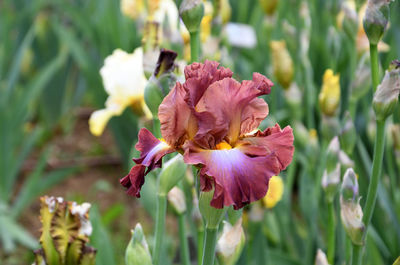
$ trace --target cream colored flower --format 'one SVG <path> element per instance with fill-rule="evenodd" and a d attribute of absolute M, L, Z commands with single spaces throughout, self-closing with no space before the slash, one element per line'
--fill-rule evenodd
<path fill-rule="evenodd" d="M 119 49 L 115 50 L 112 55 L 108 56 L 105 60 L 105 65 L 101 68 L 100 73 L 102 77 L 105 90 L 109 96 L 105 103 L 105 108 L 94 112 L 89 119 L 90 130 L 93 135 L 98 136 L 102 134 L 106 125 L 111 118 L 111 117 L 121 115 L 128 106 L 131 106 L 136 113 L 141 114 L 151 118 L 151 114 L 144 102 L 144 91 L 147 81 L 144 74 L 143 65 L 143 53 L 142 48 L 138 48 L 131 54 L 127 53 Z"/>

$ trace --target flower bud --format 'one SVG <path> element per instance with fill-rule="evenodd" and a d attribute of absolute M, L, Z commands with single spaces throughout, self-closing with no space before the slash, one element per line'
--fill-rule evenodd
<path fill-rule="evenodd" d="M 393 113 L 398 101 L 398 98 L 400 90 L 400 67 L 395 60 L 391 66 L 385 73 L 385 75 L 380 85 L 378 85 L 377 89 L 374 95 L 373 102 L 373 108 L 375 112 L 376 118 L 378 120 L 384 120 Z"/>
<path fill-rule="evenodd" d="M 355 77 L 351 84 L 351 99 L 356 101 L 365 95 L 369 90 L 371 82 L 370 69 L 366 56 L 364 56 L 360 61 L 355 73 Z"/>
<path fill-rule="evenodd" d="M 329 116 L 323 115 L 322 117 L 321 126 L 321 130 L 322 138 L 326 141 L 330 141 L 331 139 L 339 134 L 340 127 L 340 123 L 338 117 L 336 116 L 331 117 Z"/>
<path fill-rule="evenodd" d="M 320 249 L 319 250 L 318 248 L 317 253 L 315 261 L 315 265 L 331 265 L 328 262 L 326 254 Z"/>
<path fill-rule="evenodd" d="M 144 94 L 145 103 L 151 112 L 154 118 L 158 116 L 158 109 L 165 95 L 167 95 L 170 87 L 175 81 L 171 73 L 175 67 L 174 62 L 177 56 L 176 52 L 170 50 L 162 49 L 159 55 L 157 63 L 154 71 L 152 76 L 145 87 Z"/>
<path fill-rule="evenodd" d="M 201 22 L 204 14 L 204 5 L 202 0 L 183 0 L 180 6 L 179 11 L 181 17 L 186 27 L 190 33 L 193 33 L 198 31 Z"/>
<path fill-rule="evenodd" d="M 132 237 L 129 243 L 125 253 L 125 264 L 128 265 L 152 265 L 152 262 L 151 257 L 147 243 L 141 226 L 139 222 L 135 228 L 135 229 L 131 231 L 132 235 Z"/>
<path fill-rule="evenodd" d="M 339 157 L 340 147 L 340 145 L 338 137 L 337 136 L 333 138 L 329 144 L 327 150 L 326 169 L 329 173 L 330 172 L 336 169 Z"/>
<path fill-rule="evenodd" d="M 164 164 L 159 176 L 159 195 L 164 195 L 166 196 L 171 189 L 184 177 L 186 170 L 186 165 L 183 161 L 183 159 L 182 155 L 178 154 L 176 156 Z"/>
<path fill-rule="evenodd" d="M 341 189 L 341 196 L 346 200 L 351 200 L 355 201 L 358 196 L 359 190 L 358 184 L 357 177 L 353 169 L 352 168 L 348 168 L 344 174 Z"/>
<path fill-rule="evenodd" d="M 210 203 L 213 197 L 214 193 L 214 189 L 211 190 L 206 192 L 200 192 L 199 205 L 199 209 L 204 221 L 207 228 L 216 229 L 217 229 L 225 213 L 225 209 L 218 209 L 211 206 Z"/>
<path fill-rule="evenodd" d="M 229 222 L 224 221 L 224 225 L 222 234 L 217 242 L 216 251 L 218 261 L 220 265 L 235 265 L 240 256 L 244 246 L 245 242 L 245 235 L 242 226 L 242 219 L 240 218 L 233 227 Z"/>
<path fill-rule="evenodd" d="M 381 39 L 386 29 L 388 23 L 389 15 L 389 6 L 390 0 L 368 0 L 367 7 L 363 21 L 364 30 L 368 37 L 370 44 L 377 45 Z"/>
<path fill-rule="evenodd" d="M 286 47 L 286 42 L 283 40 L 279 41 L 271 41 L 270 46 L 272 54 L 272 59 L 274 74 L 278 81 L 284 89 L 288 89 L 293 80 L 294 74 L 294 68 L 292 59 L 289 52 Z"/>
<path fill-rule="evenodd" d="M 175 211 L 178 215 L 183 214 L 185 211 L 186 213 L 186 206 L 185 195 L 181 189 L 175 186 L 169 191 L 167 197 L 169 202 L 173 207 Z"/>
<path fill-rule="evenodd" d="M 343 29 L 347 36 L 353 39 L 356 37 L 358 30 L 358 15 L 356 9 L 356 4 L 354 0 L 345 0 L 341 5 L 341 9 L 337 17 L 338 27 Z"/>
<path fill-rule="evenodd" d="M 344 168 L 354 167 L 354 161 L 350 159 L 350 158 L 346 153 L 341 150 L 339 153 L 339 161 L 343 169 Z"/>
<path fill-rule="evenodd" d="M 365 228 L 363 221 L 362 223 L 363 212 L 358 200 L 354 202 L 352 201 L 346 201 L 341 197 L 340 201 L 341 211 L 341 219 L 344 227 L 348 235 L 354 244 L 359 245 L 363 245 L 364 243 L 363 239 L 363 235 Z"/>
<path fill-rule="evenodd" d="M 306 128 L 301 122 L 297 121 L 294 124 L 294 131 L 293 129 L 294 134 L 296 143 L 303 147 L 305 147 L 308 145 L 310 137 L 309 133 Z"/>
<path fill-rule="evenodd" d="M 319 105 L 321 110 L 323 114 L 328 116 L 332 116 L 336 115 L 339 107 L 340 99 L 340 79 L 339 74 L 335 75 L 331 69 L 327 69 L 323 76 L 323 83 L 321 91 L 319 95 Z"/>
<path fill-rule="evenodd" d="M 360 245 L 364 245 L 363 239 L 363 235 L 365 227 L 364 223 L 362 221 L 363 214 L 362 209 L 359 203 L 360 198 L 358 195 L 358 184 L 356 175 L 352 168 L 349 168 L 345 173 L 342 184 L 341 191 L 340 201 L 341 209 L 341 217 L 343 225 L 348 235 L 354 244 Z"/>
<path fill-rule="evenodd" d="M 273 15 L 274 14 L 276 9 L 278 5 L 278 0 L 259 0 L 259 2 L 262 7 L 264 12 L 269 16 Z"/>
<path fill-rule="evenodd" d="M 229 0 L 219 0 L 215 1 L 215 8 L 217 12 L 217 20 L 218 20 L 224 24 L 228 23 L 231 17 L 232 9 L 230 5 Z"/>
<path fill-rule="evenodd" d="M 120 2 L 120 6 L 122 14 L 134 20 L 135 20 L 143 13 L 145 8 L 145 4 L 144 1 L 140 0 L 121 0 Z"/>
<path fill-rule="evenodd" d="M 396 124 L 397 125 L 393 125 L 390 130 L 392 135 L 393 141 L 394 152 L 397 165 L 400 166 L 400 125 Z"/>
<path fill-rule="evenodd" d="M 284 190 L 284 184 L 282 178 L 278 176 L 272 176 L 269 181 L 268 190 L 266 195 L 262 200 L 262 201 L 266 208 L 273 208 L 282 198 Z"/>
<path fill-rule="evenodd" d="M 342 148 L 346 154 L 351 155 L 352 153 L 357 140 L 357 135 L 356 130 L 354 126 L 354 124 L 351 118 L 349 113 L 347 112 L 345 115 L 341 132 L 339 136 L 340 144 Z"/>
<path fill-rule="evenodd" d="M 335 168 L 333 170 L 329 171 L 325 170 L 323 174 L 322 181 L 322 186 L 325 192 L 327 200 L 330 202 L 332 202 L 334 198 L 338 189 L 340 181 L 340 163 L 337 163 Z"/>
<path fill-rule="evenodd" d="M 293 115 L 297 116 L 298 119 L 300 119 L 301 112 L 297 110 L 301 109 L 301 105 L 302 103 L 301 98 L 302 100 L 302 94 L 298 86 L 295 82 L 292 82 L 289 88 L 290 89 L 285 90 L 285 96 L 286 100 L 292 111 Z"/>

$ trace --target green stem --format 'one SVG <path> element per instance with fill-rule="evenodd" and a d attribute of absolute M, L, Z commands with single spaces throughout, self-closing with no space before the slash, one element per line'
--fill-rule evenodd
<path fill-rule="evenodd" d="M 364 212 L 363 221 L 366 227 L 365 231 L 366 231 L 371 220 L 376 201 L 377 196 L 377 192 L 380 174 L 381 174 L 381 170 L 383 158 L 385 137 L 385 120 L 383 121 L 377 121 L 377 132 L 375 141 L 373 162 L 372 169 L 372 176 L 371 181 L 369 185 L 366 203 L 364 208 Z M 364 240 L 365 238 L 366 232 L 364 232 Z"/>
<path fill-rule="evenodd" d="M 216 228 L 208 228 L 206 227 L 205 231 L 205 235 L 203 253 L 203 258 L 202 265 L 214 265 L 215 255 L 215 250 L 217 239 L 217 233 L 218 229 Z"/>
<path fill-rule="evenodd" d="M 165 221 L 167 205 L 167 199 L 166 195 L 162 195 L 158 194 L 157 199 L 157 213 L 156 220 L 155 239 L 155 243 L 154 247 L 153 256 L 154 265 L 159 265 L 160 263 L 162 251 L 163 241 L 164 236 L 165 232 Z"/>
<path fill-rule="evenodd" d="M 379 67 L 378 52 L 377 45 L 370 44 L 370 51 L 371 69 L 372 79 L 373 89 L 374 93 L 376 91 L 377 87 L 379 84 Z"/>
<path fill-rule="evenodd" d="M 200 45 L 200 32 L 198 29 L 198 31 L 190 33 L 190 44 L 191 58 L 191 62 L 197 62 L 199 61 Z"/>
<path fill-rule="evenodd" d="M 328 260 L 329 264 L 336 264 L 334 263 L 335 255 L 335 237 L 336 229 L 335 216 L 334 201 L 332 200 L 328 202 L 328 212 L 329 216 L 328 223 L 328 251 L 327 249 Z"/>
<path fill-rule="evenodd" d="M 181 257 L 181 261 L 183 265 L 190 265 L 190 259 L 189 248 L 186 234 L 185 219 L 185 214 L 179 214 L 178 217 L 179 234 L 180 240 L 180 244 L 181 248 L 180 251 Z"/>
<path fill-rule="evenodd" d="M 204 237 L 204 226 L 202 226 L 202 227 L 198 229 L 197 236 L 197 252 L 198 258 L 197 256 L 198 262 L 198 264 L 202 264 L 203 253 Z"/>
<path fill-rule="evenodd" d="M 359 265 L 361 264 L 362 254 L 361 256 L 362 250 L 362 246 L 358 245 L 352 244 L 353 248 L 352 260 L 351 264 L 354 265 Z"/>
<path fill-rule="evenodd" d="M 362 220 L 365 226 L 363 237 L 363 240 L 365 243 L 365 239 L 375 206 L 377 197 L 377 193 L 382 164 L 383 159 L 385 136 L 385 120 L 381 121 L 377 121 L 377 131 L 375 140 L 374 153 L 372 165 L 372 174 L 368 190 L 366 202 L 363 211 L 364 215 Z M 363 246 L 353 246 L 353 260 L 352 265 L 359 265 L 362 259 L 361 255 L 363 251 Z"/>

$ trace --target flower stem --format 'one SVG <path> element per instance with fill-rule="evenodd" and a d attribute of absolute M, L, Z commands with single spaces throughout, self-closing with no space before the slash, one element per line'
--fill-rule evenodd
<path fill-rule="evenodd" d="M 328 201 L 328 212 L 329 216 L 328 223 L 328 247 L 327 251 L 328 259 L 329 264 L 336 264 L 334 263 L 335 253 L 335 234 L 336 230 L 335 215 L 334 202 L 335 201 L 332 200 Z"/>
<path fill-rule="evenodd" d="M 385 120 L 381 121 L 377 121 L 377 132 L 375 140 L 374 153 L 372 167 L 372 175 L 370 183 L 368 189 L 367 197 L 363 212 L 363 222 L 365 226 L 363 237 L 363 240 L 365 243 L 365 239 L 375 206 L 379 181 L 379 177 L 380 177 L 383 158 L 384 149 L 385 133 Z M 361 264 L 361 255 L 363 251 L 363 246 L 359 246 L 353 245 L 353 251 L 352 264 L 357 265 Z"/>
<path fill-rule="evenodd" d="M 368 189 L 367 197 L 365 205 L 363 211 L 363 221 L 365 228 L 363 235 L 363 241 L 365 242 L 366 234 L 367 236 L 368 227 L 370 223 L 375 206 L 379 181 L 379 177 L 380 177 L 383 158 L 385 138 L 385 120 L 377 120 L 377 130 L 374 147 L 374 151 L 372 167 L 372 174 Z M 373 91 L 375 92 L 379 83 L 379 65 L 377 45 L 371 44 L 370 45 L 371 73 L 372 77 Z M 361 264 L 363 250 L 365 246 L 358 246 L 353 244 L 352 264 L 357 265 Z"/>
<path fill-rule="evenodd" d="M 379 67 L 378 52 L 377 45 L 370 44 L 370 51 L 371 69 L 372 79 L 373 89 L 374 93 L 376 91 L 377 87 L 379 84 Z"/>
<path fill-rule="evenodd" d="M 373 162 L 372 169 L 372 176 L 371 181 L 369 185 L 366 203 L 364 208 L 364 212 L 363 221 L 367 229 L 371 219 L 375 205 L 377 196 L 377 191 L 382 164 L 383 159 L 385 136 L 385 121 L 377 121 L 377 132 L 375 141 Z M 366 234 L 364 233 L 364 239 Z"/>
<path fill-rule="evenodd" d="M 188 243 L 186 234 L 185 219 L 185 215 L 184 213 L 178 215 L 178 220 L 179 232 L 180 242 L 181 250 L 180 248 L 181 259 L 181 263 L 184 265 L 190 265 L 190 257 Z"/>
<path fill-rule="evenodd" d="M 198 264 L 202 264 L 203 253 L 204 237 L 204 226 L 200 226 L 202 227 L 198 229 L 197 236 L 197 246 Z"/>
<path fill-rule="evenodd" d="M 154 247 L 153 256 L 154 265 L 159 265 L 160 263 L 162 251 L 163 241 L 165 229 L 165 222 L 167 203 L 167 199 L 166 195 L 162 195 L 158 194 L 157 199 L 157 213 L 156 220 L 155 239 L 155 243 Z"/>
<path fill-rule="evenodd" d="M 191 58 L 191 62 L 197 62 L 199 61 L 200 45 L 200 32 L 198 29 L 198 31 L 190 33 L 190 44 Z"/>
<path fill-rule="evenodd" d="M 206 227 L 205 231 L 205 235 L 203 253 L 203 258 L 202 265 L 214 265 L 215 254 L 215 250 L 217 238 L 217 228 L 208 228 Z"/>

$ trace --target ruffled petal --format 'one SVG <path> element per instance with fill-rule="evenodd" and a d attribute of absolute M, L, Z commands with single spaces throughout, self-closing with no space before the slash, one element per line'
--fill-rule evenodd
<path fill-rule="evenodd" d="M 258 132 L 250 137 L 243 138 L 240 142 L 243 143 L 247 143 L 261 147 L 265 148 L 267 154 L 274 153 L 279 161 L 280 166 L 280 170 L 284 170 L 291 162 L 293 157 L 294 149 L 293 143 L 294 139 L 292 127 L 288 126 L 282 130 L 277 123 L 274 127 L 268 128 L 263 132 Z"/>
<path fill-rule="evenodd" d="M 196 120 L 192 116 L 191 111 L 184 99 L 186 94 L 184 87 L 178 82 L 175 86 L 170 92 L 163 100 L 159 107 L 158 116 L 160 121 L 161 127 L 161 133 L 166 142 L 172 146 L 178 146 L 182 144 L 190 135 L 194 135 L 197 130 L 197 124 Z"/>
<path fill-rule="evenodd" d="M 102 109 L 100 110 L 94 111 L 91 115 L 89 119 L 89 126 L 90 132 L 95 136 L 101 136 L 108 122 L 114 114 L 113 112 L 108 109 Z"/>
<path fill-rule="evenodd" d="M 210 61 L 206 60 L 204 64 L 196 62 L 190 65 L 186 66 L 184 71 L 186 80 L 184 84 L 187 94 L 186 100 L 190 106 L 194 108 L 197 104 L 209 86 L 215 82 L 221 80 L 225 78 L 231 78 L 233 74 L 231 70 L 223 67 L 219 67 L 219 63 L 214 61 Z"/>
<path fill-rule="evenodd" d="M 268 114 L 268 105 L 261 99 L 257 99 L 258 96 L 270 93 L 273 83 L 266 77 L 258 73 L 254 73 L 251 81 L 247 80 L 240 83 L 230 77 L 216 82 L 209 86 L 196 106 L 197 115 L 199 122 L 199 129 L 196 135 L 195 140 L 204 148 L 213 148 L 213 144 L 220 142 L 226 136 L 229 143 L 234 144 L 242 133 L 246 133 L 257 128 L 259 124 Z M 208 138 L 211 134 L 215 139 L 211 143 Z"/>
<path fill-rule="evenodd" d="M 158 114 L 161 125 L 161 130 L 163 138 L 171 145 L 177 147 L 183 144 L 186 139 L 192 139 L 195 135 L 198 129 L 198 123 L 209 118 L 214 119 L 211 115 L 204 114 L 203 116 L 197 117 L 195 110 L 195 106 L 209 86 L 216 81 L 232 76 L 232 72 L 228 69 L 223 67 L 219 67 L 219 63 L 206 60 L 204 64 L 200 63 L 194 63 L 185 67 L 185 76 L 186 80 L 183 85 L 178 82 L 166 97 L 160 105 Z"/>
<path fill-rule="evenodd" d="M 152 133 L 145 128 L 142 128 L 139 133 L 139 140 L 135 147 L 141 153 L 140 157 L 132 160 L 137 164 L 131 170 L 129 174 L 120 180 L 120 182 L 123 186 L 127 188 L 127 193 L 133 196 L 140 197 L 140 191 L 141 187 L 144 183 L 144 178 L 149 172 L 155 168 L 161 167 L 162 163 L 162 157 L 166 155 L 175 151 L 175 149 L 170 147 L 168 144 L 163 141 L 158 140 L 157 138 L 152 135 Z"/>
<path fill-rule="evenodd" d="M 216 208 L 221 208 L 232 205 L 236 210 L 252 202 L 263 198 L 267 192 L 269 180 L 273 175 L 277 175 L 280 171 L 280 165 L 274 153 L 264 156 L 258 156 L 256 154 L 265 153 L 264 149 L 254 146 L 247 145 L 227 150 L 206 150 L 199 147 L 191 142 L 187 142 L 184 147 L 185 151 L 184 157 L 185 163 L 202 166 L 200 172 L 201 184 L 201 191 L 207 191 L 214 185 L 215 191 L 210 205 Z"/>

